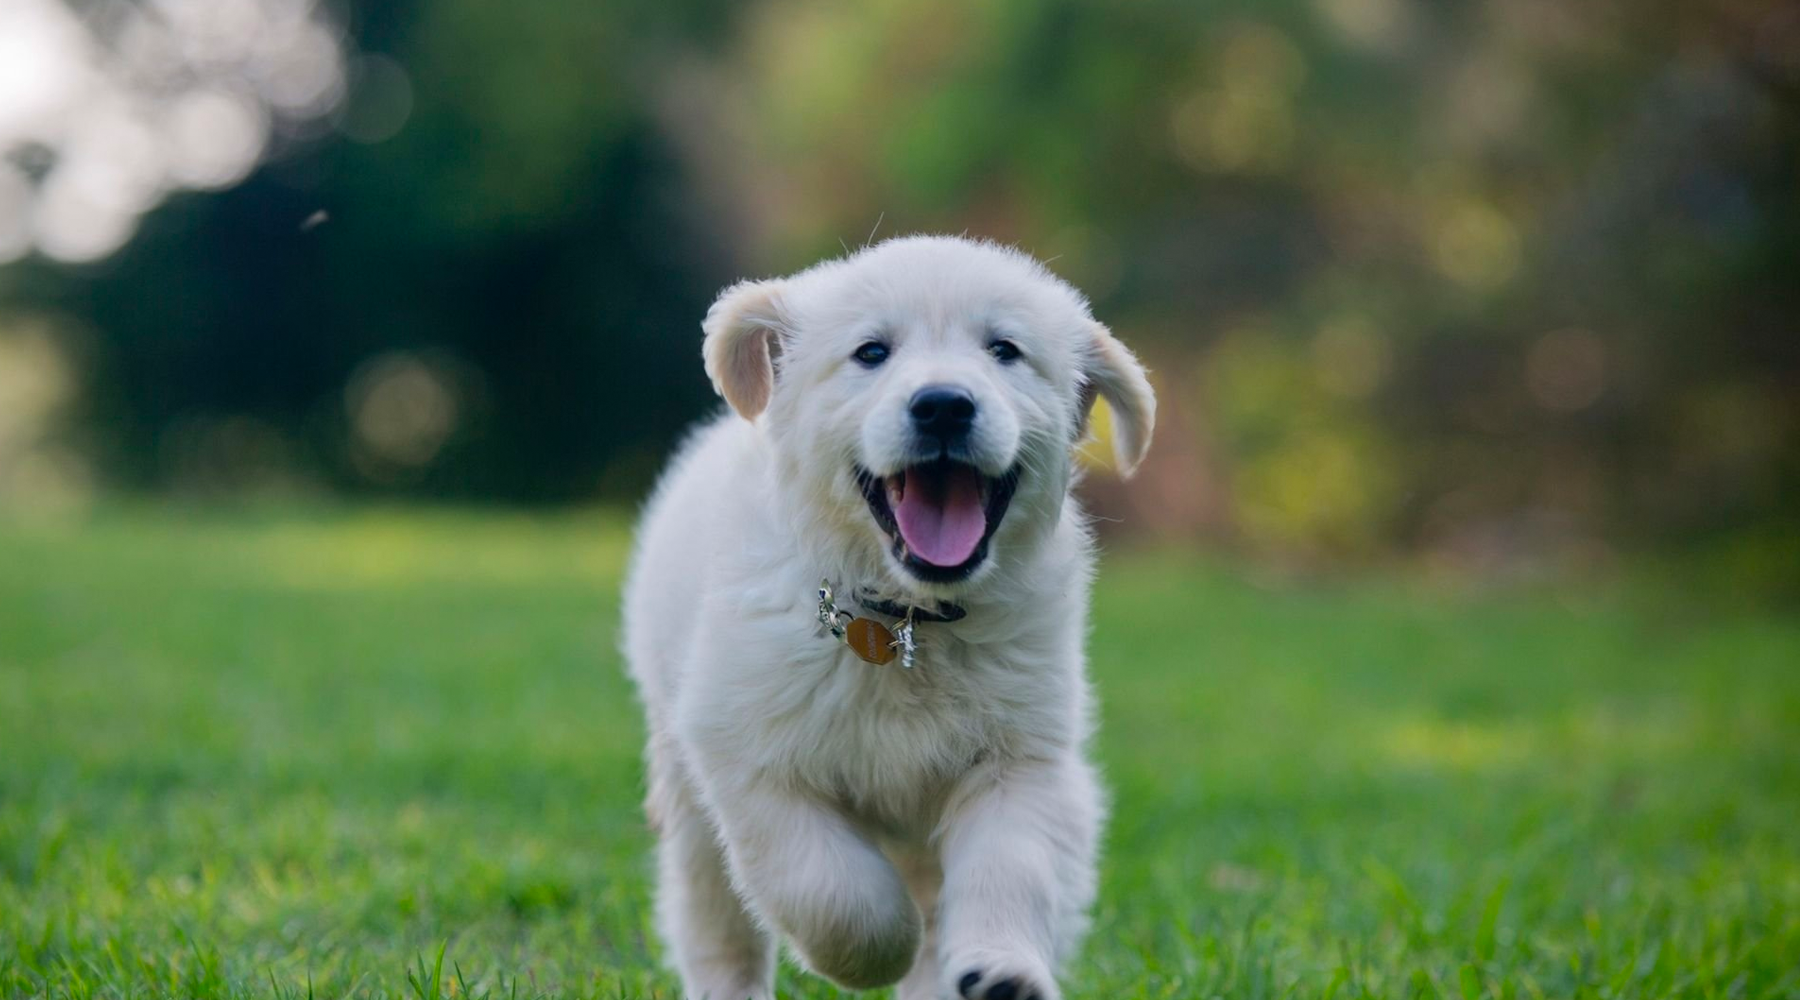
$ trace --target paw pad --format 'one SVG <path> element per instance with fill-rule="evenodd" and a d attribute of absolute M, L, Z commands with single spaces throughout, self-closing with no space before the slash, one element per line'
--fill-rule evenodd
<path fill-rule="evenodd" d="M 976 989 L 984 977 L 980 969 L 970 969 L 958 979 L 958 991 L 965 1000 L 1042 1000 L 1041 994 L 1030 988 L 1028 983 L 1016 977 L 1003 977 L 990 983 L 983 989 Z"/>

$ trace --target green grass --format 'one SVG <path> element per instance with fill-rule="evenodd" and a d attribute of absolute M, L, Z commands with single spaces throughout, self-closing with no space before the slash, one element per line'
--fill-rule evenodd
<path fill-rule="evenodd" d="M 7 996 L 494 996 L 679 997 L 649 930 L 648 834 L 640 818 L 639 719 L 615 651 L 618 574 L 628 541 L 621 518 L 381 512 L 288 518 L 111 512 L 80 528 L 0 528 L 0 994 Z M 1103 704 L 1099 754 L 1116 797 L 1095 931 L 1067 980 L 1069 997 L 1797 997 L 1800 982 L 1800 624 L 1772 613 L 1700 611 L 1674 587 L 1616 586 L 1473 593 L 1398 579 L 1259 587 L 1224 569 L 1162 556 L 1116 557 L 1101 572 L 1092 661 Z M 830 987 L 785 969 L 783 996 L 833 997 Z"/>

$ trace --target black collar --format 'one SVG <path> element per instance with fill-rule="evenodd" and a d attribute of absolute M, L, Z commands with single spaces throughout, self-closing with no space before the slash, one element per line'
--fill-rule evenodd
<path fill-rule="evenodd" d="M 853 597 L 857 604 L 866 609 L 892 618 L 905 620 L 910 610 L 913 621 L 948 623 L 960 620 L 968 615 L 966 609 L 956 604 L 948 602 L 937 602 L 934 610 L 893 599 L 880 597 L 871 588 L 861 587 L 854 592 Z"/>

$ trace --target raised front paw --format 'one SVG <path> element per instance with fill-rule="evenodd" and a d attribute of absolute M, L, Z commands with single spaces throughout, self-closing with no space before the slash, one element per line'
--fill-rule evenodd
<path fill-rule="evenodd" d="M 1053 983 L 1039 973 L 1021 971 L 1001 961 L 984 967 L 970 967 L 961 973 L 956 982 L 958 996 L 971 1000 L 1060 1000 Z"/>

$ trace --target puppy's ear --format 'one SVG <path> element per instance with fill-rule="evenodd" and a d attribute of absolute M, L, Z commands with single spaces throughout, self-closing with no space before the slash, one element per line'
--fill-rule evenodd
<path fill-rule="evenodd" d="M 1130 350 L 1117 340 L 1105 326 L 1096 321 L 1091 324 L 1090 341 L 1083 352 L 1083 383 L 1081 392 L 1078 437 L 1085 435 L 1089 416 L 1096 396 L 1106 399 L 1113 414 L 1113 435 L 1117 469 L 1122 476 L 1130 477 L 1147 453 L 1155 425 L 1156 399 L 1144 368 Z"/>
<path fill-rule="evenodd" d="M 777 281 L 743 281 L 725 290 L 711 307 L 703 323 L 704 334 L 703 351 L 705 368 L 716 390 L 745 420 L 753 420 L 766 408 L 774 388 L 774 354 L 786 329 L 781 302 L 781 283 Z"/>

